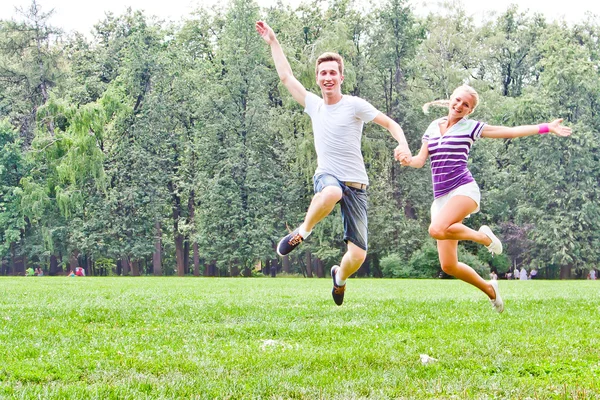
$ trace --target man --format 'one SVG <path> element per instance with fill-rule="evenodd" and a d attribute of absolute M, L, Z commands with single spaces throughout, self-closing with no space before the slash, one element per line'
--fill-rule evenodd
<path fill-rule="evenodd" d="M 361 151 L 361 136 L 364 123 L 372 121 L 388 130 L 399 143 L 397 150 L 410 154 L 402 129 L 395 121 L 380 112 L 365 100 L 352 96 L 342 95 L 341 86 L 344 80 L 343 58 L 335 53 L 325 53 L 316 60 L 316 81 L 321 90 L 322 98 L 307 91 L 301 83 L 294 77 L 289 63 L 272 29 L 264 21 L 257 21 L 256 30 L 270 47 L 275 66 L 280 79 L 283 84 L 297 102 L 304 107 L 312 122 L 318 166 L 313 179 L 315 193 L 302 224 L 279 242 L 277 249 L 278 254 L 283 256 L 288 254 L 310 235 L 314 226 L 329 214 L 338 202 L 340 203 L 344 228 L 344 239 L 347 244 L 347 250 L 343 257 L 339 266 L 335 265 L 331 268 L 333 283 L 332 295 L 336 305 L 342 305 L 344 296 L 346 279 L 359 269 L 366 257 L 367 245 L 367 193 L 368 179 Z"/>

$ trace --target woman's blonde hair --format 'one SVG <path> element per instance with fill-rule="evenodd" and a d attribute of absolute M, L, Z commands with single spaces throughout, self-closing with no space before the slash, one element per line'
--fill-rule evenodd
<path fill-rule="evenodd" d="M 471 113 L 474 112 L 479 102 L 479 96 L 476 90 L 469 85 L 463 84 L 455 89 L 450 97 L 453 97 L 456 93 L 461 92 L 465 92 L 471 95 L 474 100 L 474 104 L 472 105 L 472 109 Z M 428 114 L 430 106 L 448 107 L 450 103 L 450 100 L 436 100 L 424 104 L 422 108 L 424 113 Z"/>

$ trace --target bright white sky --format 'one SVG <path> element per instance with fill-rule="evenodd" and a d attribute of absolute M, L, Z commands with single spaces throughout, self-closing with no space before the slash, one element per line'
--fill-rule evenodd
<path fill-rule="evenodd" d="M 227 4 L 229 0 L 102 0 L 96 1 L 74 0 L 37 0 L 45 13 L 54 8 L 54 14 L 50 22 L 54 26 L 59 27 L 68 32 L 75 30 L 88 35 L 94 24 L 103 19 L 106 12 L 110 11 L 117 15 L 122 14 L 129 5 L 133 10 L 144 9 L 147 15 L 155 15 L 162 19 L 176 21 L 189 15 L 191 11 L 201 6 L 220 4 Z M 468 13 L 480 20 L 484 13 L 493 10 L 500 12 L 505 11 L 510 4 L 518 3 L 520 11 L 541 12 L 550 20 L 565 20 L 572 23 L 584 20 L 587 10 L 600 17 L 600 0 L 569 0 L 565 2 L 561 0 L 496 0 L 492 1 L 478 0 L 460 0 Z M 0 19 L 19 19 L 14 8 L 19 7 L 27 8 L 31 4 L 31 0 L 1 0 L 0 5 Z M 410 0 L 415 6 L 415 12 L 423 16 L 429 11 L 435 11 L 436 7 L 430 4 L 437 4 L 439 0 Z M 265 7 L 276 4 L 276 0 L 257 0 L 260 6 Z M 302 0 L 280 0 L 285 4 L 296 7 Z"/>

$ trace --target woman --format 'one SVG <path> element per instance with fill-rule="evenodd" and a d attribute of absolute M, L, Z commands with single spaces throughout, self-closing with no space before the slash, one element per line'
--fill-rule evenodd
<path fill-rule="evenodd" d="M 458 261 L 458 240 L 469 240 L 485 245 L 492 254 L 502 254 L 502 244 L 487 225 L 481 226 L 478 232 L 463 225 L 463 219 L 480 210 L 480 190 L 467 167 L 468 155 L 473 142 L 481 137 L 492 138 L 514 138 L 539 134 L 553 133 L 562 136 L 570 136 L 571 129 L 561 125 L 562 118 L 546 124 L 514 127 L 493 126 L 465 118 L 475 110 L 479 102 L 479 96 L 473 88 L 467 85 L 463 85 L 454 90 L 450 100 L 427 103 L 424 107 L 425 113 L 429 105 L 439 105 L 448 106 L 448 115 L 432 122 L 423 136 L 423 143 L 418 155 L 414 156 L 395 150 L 395 156 L 405 167 L 422 168 L 430 155 L 435 199 L 431 207 L 431 223 L 428 233 L 436 240 L 442 270 L 446 273 L 473 285 L 488 295 L 495 311 L 501 313 L 504 308 L 496 280 L 485 281 L 469 266 Z"/>

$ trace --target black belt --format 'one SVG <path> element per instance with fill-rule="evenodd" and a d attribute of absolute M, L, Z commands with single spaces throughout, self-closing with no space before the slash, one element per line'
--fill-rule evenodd
<path fill-rule="evenodd" d="M 365 190 L 367 189 L 367 184 L 360 183 L 356 182 L 341 182 L 345 185 L 356 189 Z"/>

